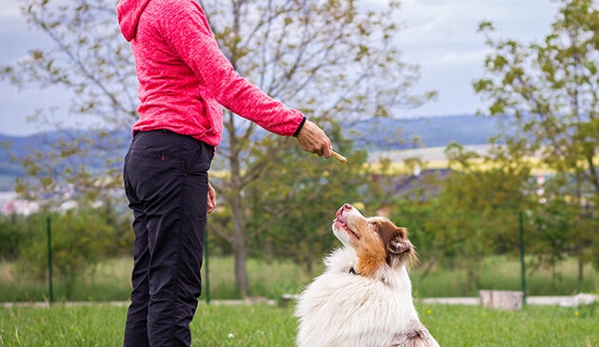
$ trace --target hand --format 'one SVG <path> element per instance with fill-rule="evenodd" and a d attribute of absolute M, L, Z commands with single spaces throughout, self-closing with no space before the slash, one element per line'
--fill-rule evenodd
<path fill-rule="evenodd" d="M 207 213 L 211 213 L 215 210 L 217 205 L 216 200 L 216 193 L 214 189 L 211 185 L 212 184 L 208 183 L 207 203 Z"/>
<path fill-rule="evenodd" d="M 307 119 L 297 136 L 298 141 L 303 150 L 322 156 L 324 155 L 325 158 L 330 158 L 332 154 L 332 147 L 330 139 L 327 136 L 322 129 L 312 122 Z"/>

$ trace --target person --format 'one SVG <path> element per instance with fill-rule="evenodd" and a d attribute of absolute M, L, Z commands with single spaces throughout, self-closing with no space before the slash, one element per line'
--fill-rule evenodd
<path fill-rule="evenodd" d="M 134 246 L 131 301 L 127 314 L 124 336 L 124 346 L 189 346 L 191 342 L 190 323 L 195 313 L 201 289 L 200 271 L 202 264 L 206 215 L 216 208 L 215 191 L 208 181 L 208 172 L 213 156 L 222 136 L 222 106 L 271 132 L 283 136 L 295 136 L 303 150 L 328 158 L 332 155 L 331 142 L 323 130 L 299 112 L 274 99 L 238 74 L 219 49 L 202 8 L 193 0 L 121 0 L 117 5 L 117 17 L 122 34 L 131 45 L 138 79 L 139 117 L 132 129 L 133 139 L 126 157 L 123 170 L 125 191 L 134 216 L 132 226 L 135 236 Z"/>

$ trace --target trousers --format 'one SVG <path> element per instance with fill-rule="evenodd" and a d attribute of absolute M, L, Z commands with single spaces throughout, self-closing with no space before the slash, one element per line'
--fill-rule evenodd
<path fill-rule="evenodd" d="M 161 346 L 191 346 L 190 324 L 194 316 L 201 291 L 201 270 L 205 237 L 208 182 L 208 173 L 214 152 L 214 148 L 193 138 L 162 130 L 136 133 L 125 158 L 123 171 L 125 190 L 134 219 L 132 225 L 135 237 L 134 244 L 134 265 L 131 278 L 132 284 L 131 301 L 127 314 L 124 337 L 124 347 Z"/>

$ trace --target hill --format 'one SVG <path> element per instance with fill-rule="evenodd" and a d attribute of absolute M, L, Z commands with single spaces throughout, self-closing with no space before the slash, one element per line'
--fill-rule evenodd
<path fill-rule="evenodd" d="M 485 144 L 489 138 L 497 134 L 498 130 L 495 119 L 470 115 L 456 115 L 452 116 L 426 117 L 405 119 L 393 119 L 379 118 L 362 120 L 350 126 L 351 130 L 346 130 L 346 135 L 354 141 L 356 148 L 367 148 L 373 151 L 398 150 L 425 147 L 444 147 L 453 141 L 465 145 L 476 145 Z"/>

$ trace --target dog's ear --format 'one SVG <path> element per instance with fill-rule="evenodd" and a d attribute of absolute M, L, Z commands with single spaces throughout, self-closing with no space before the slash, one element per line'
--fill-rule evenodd
<path fill-rule="evenodd" d="M 391 267 L 395 267 L 404 263 L 410 269 L 417 260 L 417 256 L 412 244 L 408 238 L 408 233 L 406 228 L 400 227 L 396 227 L 395 231 L 385 246 L 387 253 L 387 262 Z"/>
<path fill-rule="evenodd" d="M 386 247 L 387 251 L 392 254 L 399 254 L 403 253 L 406 249 L 406 243 L 401 234 L 399 233 L 392 237 L 391 240 L 387 243 Z"/>

